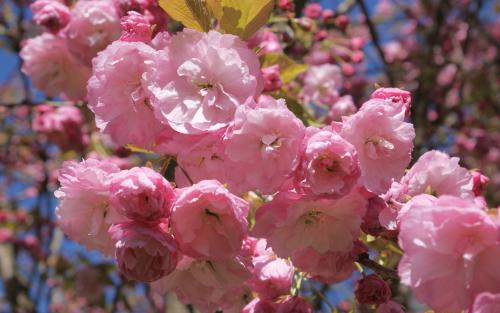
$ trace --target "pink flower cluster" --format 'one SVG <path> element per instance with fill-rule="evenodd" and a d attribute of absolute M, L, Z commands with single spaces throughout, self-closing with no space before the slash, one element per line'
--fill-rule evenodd
<path fill-rule="evenodd" d="M 289 294 L 295 270 L 290 261 L 278 258 L 267 245 L 265 240 L 248 237 L 247 217 L 249 210 L 248 202 L 232 194 L 217 180 L 205 180 L 186 188 L 174 189 L 159 173 L 145 166 L 120 171 L 112 162 L 105 160 L 88 159 L 78 163 L 72 161 L 66 162 L 60 172 L 61 188 L 55 192 L 60 201 L 56 212 L 59 226 L 72 239 L 107 255 L 114 255 L 121 273 L 129 279 L 154 283 L 155 289 L 161 292 L 168 291 L 176 292 L 180 300 L 193 304 L 204 312 L 212 312 L 220 308 L 243 308 L 245 296 L 252 287 L 262 299 L 270 302 Z M 279 306 L 290 304 L 286 301 Z"/>
<path fill-rule="evenodd" d="M 35 132 L 46 135 L 49 140 L 57 145 L 64 150 L 69 150 L 71 149 L 80 150 L 89 143 L 88 135 L 82 130 L 83 122 L 83 118 L 80 110 L 76 107 L 70 105 L 57 107 L 46 105 L 41 105 L 36 108 L 36 114 L 32 121 L 32 128 Z"/>
<path fill-rule="evenodd" d="M 20 55 L 23 60 L 23 72 L 32 77 L 34 86 L 42 91 L 48 96 L 56 96 L 61 95 L 72 100 L 82 100 L 86 98 L 86 84 L 91 74 L 92 60 L 98 53 L 120 37 L 121 30 L 120 17 L 128 18 L 127 13 L 143 14 L 149 25 L 165 25 L 167 21 L 167 16 L 158 6 L 157 2 L 152 0 L 101 0 L 79 1 L 72 7 L 67 7 L 64 1 L 54 0 L 36 0 L 31 6 L 34 21 L 43 28 L 45 32 L 34 38 L 27 40 L 23 45 Z"/>
<path fill-rule="evenodd" d="M 486 310 L 498 300 L 500 277 L 493 264 L 500 253 L 499 220 L 487 214 L 481 192 L 487 179 L 460 166 L 458 159 L 436 151 L 426 152 L 408 171 L 416 132 L 407 119 L 410 113 L 411 93 L 395 88 L 379 88 L 357 109 L 351 96 L 340 96 L 344 84 L 341 67 L 331 64 L 311 66 L 301 79 L 305 85 L 299 95 L 309 105 L 328 109 L 327 125 L 307 127 L 288 107 L 286 101 L 262 93 L 282 90 L 279 65 L 262 69 L 253 47 L 271 52 L 282 51 L 275 34 L 261 29 L 248 43 L 233 35 L 211 31 L 203 33 L 187 28 L 174 34 L 151 29 L 165 21 L 153 0 L 138 0 L 92 0 L 78 2 L 71 10 L 39 0 L 36 17 L 50 32 L 28 41 L 23 49 L 24 71 L 34 77 L 35 85 L 53 95 L 62 93 L 73 99 L 86 99 L 100 131 L 121 145 L 131 144 L 176 159 L 175 188 L 158 172 L 146 166 L 121 171 L 112 161 L 92 159 L 66 162 L 60 172 L 57 215 L 59 226 L 71 239 L 115 258 L 121 273 L 129 279 L 152 283 L 156 292 L 174 292 L 182 302 L 193 304 L 201 312 L 312 312 L 311 304 L 291 292 L 295 273 L 330 285 L 348 279 L 356 269 L 355 262 L 369 254 L 360 237 L 362 231 L 373 236 L 398 237 L 405 253 L 398 267 L 402 282 L 410 286 L 418 298 L 439 312 L 449 313 L 465 310 Z M 377 276 L 366 276 L 357 283 L 357 302 L 378 306 L 377 312 L 402 312 L 384 281 Z M 40 132 L 49 133 L 69 126 L 49 116 L 49 110 L 34 122 Z M 323 15 L 319 5 L 308 5 L 305 11 L 307 18 L 317 19 Z M 246 199 L 255 194 L 263 205 L 252 207 Z M 80 81 L 88 79 L 85 94 Z M 288 10 L 289 2 L 279 1 Z"/>

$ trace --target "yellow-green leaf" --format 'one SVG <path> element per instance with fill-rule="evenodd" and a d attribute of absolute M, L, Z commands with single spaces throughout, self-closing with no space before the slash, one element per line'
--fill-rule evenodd
<path fill-rule="evenodd" d="M 247 39 L 253 35 L 259 28 L 266 24 L 273 9 L 274 5 L 274 0 L 206 0 L 214 15 L 219 20 L 220 29 L 226 33 L 237 35 L 243 39 Z"/>
<path fill-rule="evenodd" d="M 148 150 L 137 146 L 132 144 L 128 144 L 124 146 L 124 147 L 132 152 L 141 153 L 154 153 L 154 151 Z"/>
<path fill-rule="evenodd" d="M 279 65 L 281 74 L 281 79 L 283 83 L 287 83 L 291 81 L 298 75 L 303 72 L 307 70 L 308 66 L 305 64 L 301 64 L 297 63 L 292 59 L 286 55 L 282 53 L 267 53 L 261 57 L 262 67 L 266 67 L 277 64 Z"/>
<path fill-rule="evenodd" d="M 159 0 L 160 7 L 167 12 L 168 15 L 177 21 L 181 22 L 185 27 L 205 32 L 210 30 L 212 15 L 206 4 L 205 0 Z"/>

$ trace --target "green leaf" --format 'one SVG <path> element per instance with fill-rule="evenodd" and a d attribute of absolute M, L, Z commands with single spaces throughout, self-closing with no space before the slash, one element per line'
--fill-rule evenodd
<path fill-rule="evenodd" d="M 206 0 L 210 8 L 214 15 L 219 21 L 220 29 L 226 33 L 234 34 L 245 40 L 249 38 L 261 27 L 266 24 L 273 9 L 274 5 L 274 0 Z"/>
<path fill-rule="evenodd" d="M 292 59 L 286 55 L 282 53 L 267 53 L 261 57 L 261 61 L 262 67 L 266 67 L 277 64 L 279 65 L 281 74 L 281 81 L 285 84 L 293 80 L 298 75 L 303 72 L 307 70 L 308 66 L 305 64 L 301 64 L 297 63 Z"/>
<path fill-rule="evenodd" d="M 160 7 L 167 12 L 168 15 L 174 19 L 182 23 L 185 27 L 201 31 L 206 32 L 210 29 L 213 16 L 204 0 L 159 0 Z"/>
<path fill-rule="evenodd" d="M 137 146 L 132 144 L 128 144 L 124 147 L 132 152 L 141 153 L 147 153 L 152 154 L 156 152 L 149 150 L 148 150 Z"/>

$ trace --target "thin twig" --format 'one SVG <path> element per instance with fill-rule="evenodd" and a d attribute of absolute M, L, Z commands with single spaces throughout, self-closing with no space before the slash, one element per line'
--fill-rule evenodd
<path fill-rule="evenodd" d="M 386 59 L 384 52 L 381 46 L 379 38 L 378 33 L 375 26 L 371 20 L 368 10 L 363 0 L 356 0 L 362 11 L 365 16 L 365 21 L 367 25 L 374 44 L 381 60 L 383 61 L 385 73 L 388 79 L 391 86 L 394 86 L 395 80 L 389 68 L 389 64 Z"/>
<path fill-rule="evenodd" d="M 370 259 L 368 254 L 364 253 L 359 256 L 357 262 L 362 265 L 372 270 L 384 278 L 389 279 L 395 280 L 399 280 L 399 278 L 396 270 L 389 268 L 386 267 Z"/>

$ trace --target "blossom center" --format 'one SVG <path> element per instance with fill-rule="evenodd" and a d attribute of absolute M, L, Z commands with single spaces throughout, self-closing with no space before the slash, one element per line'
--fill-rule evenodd
<path fill-rule="evenodd" d="M 368 156 L 372 159 L 377 159 L 382 156 L 383 157 L 388 157 L 393 151 L 395 147 L 391 142 L 382 137 L 376 137 L 372 138 L 368 138 L 365 142 L 367 153 Z"/>
<path fill-rule="evenodd" d="M 316 209 L 311 209 L 303 215 L 302 214 L 302 218 L 304 222 L 304 224 L 308 225 L 317 224 L 320 220 L 323 213 L 320 211 Z"/>

